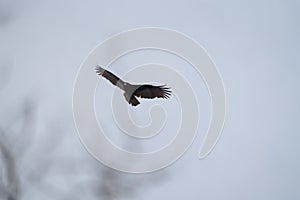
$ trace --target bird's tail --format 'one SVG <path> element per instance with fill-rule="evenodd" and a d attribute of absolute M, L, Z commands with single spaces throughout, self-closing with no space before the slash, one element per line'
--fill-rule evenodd
<path fill-rule="evenodd" d="M 134 97 L 136 96 L 131 96 L 129 103 L 130 104 L 133 106 L 136 106 L 140 104 L 140 102 Z"/>

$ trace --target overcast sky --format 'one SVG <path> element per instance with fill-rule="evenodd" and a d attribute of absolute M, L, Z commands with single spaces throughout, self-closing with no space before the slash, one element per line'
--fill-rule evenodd
<path fill-rule="evenodd" d="M 54 117 L 61 118 L 72 123 L 72 91 L 77 72 L 81 64 L 93 48 L 108 37 L 128 29 L 147 26 L 164 27 L 179 31 L 193 38 L 203 45 L 219 69 L 224 81 L 227 99 L 227 117 L 222 136 L 213 152 L 205 160 L 198 160 L 197 155 L 202 139 L 201 134 L 183 157 L 173 165 L 165 170 L 170 173 L 167 180 L 141 190 L 136 199 L 204 199 L 208 200 L 219 199 L 300 199 L 300 169 L 300 129 L 299 125 L 300 111 L 299 77 L 300 73 L 300 64 L 299 57 L 300 47 L 299 1 L 261 1 L 257 0 L 247 1 L 161 1 L 157 0 L 147 1 L 81 1 L 77 0 L 61 1 L 56 0 L 42 1 L 33 0 L 23 1 L 0 0 L 0 73 L 6 73 L 10 78 L 1 92 L 2 108 L 19 104 L 25 96 L 32 95 L 38 100 L 40 116 L 40 120 L 47 120 Z M 65 146 L 70 150 L 83 147 L 78 141 L 75 145 Z M 74 134 L 68 134 L 68 137 L 77 137 L 73 128 Z M 196 81 L 191 73 L 191 83 Z M 145 57 L 145 62 L 151 61 Z M 126 62 L 131 63 L 128 57 Z"/>

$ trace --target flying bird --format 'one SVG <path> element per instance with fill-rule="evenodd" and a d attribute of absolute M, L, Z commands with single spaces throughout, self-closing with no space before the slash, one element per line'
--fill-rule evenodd
<path fill-rule="evenodd" d="M 140 104 L 140 103 L 137 98 L 137 97 L 150 99 L 157 98 L 161 98 L 166 99 L 170 97 L 171 93 L 171 89 L 165 86 L 167 85 L 155 86 L 148 84 L 137 85 L 131 84 L 122 80 L 111 72 L 102 68 L 103 67 L 97 66 L 96 66 L 95 70 L 98 75 L 102 76 L 111 82 L 111 83 L 119 88 L 124 91 L 124 96 L 127 102 L 133 106 L 136 106 Z"/>

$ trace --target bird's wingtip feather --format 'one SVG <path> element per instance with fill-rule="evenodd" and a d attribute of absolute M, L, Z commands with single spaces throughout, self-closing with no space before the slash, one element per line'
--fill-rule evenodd
<path fill-rule="evenodd" d="M 95 67 L 95 70 L 98 75 L 102 75 L 104 73 L 105 69 L 98 65 Z"/>

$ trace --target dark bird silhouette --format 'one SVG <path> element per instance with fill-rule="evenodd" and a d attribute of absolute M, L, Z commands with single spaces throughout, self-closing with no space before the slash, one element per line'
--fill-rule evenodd
<path fill-rule="evenodd" d="M 106 70 L 99 66 L 96 66 L 96 70 L 95 68 L 97 74 L 102 76 L 108 80 L 114 85 L 118 87 L 122 90 L 124 91 L 124 96 L 127 102 L 133 106 L 136 106 L 141 103 L 138 101 L 136 97 L 151 99 L 156 98 L 162 98 L 166 99 L 170 97 L 171 93 L 171 89 L 165 86 L 167 85 L 155 86 L 147 84 L 139 85 L 134 85 L 129 83 L 122 80 L 112 73 L 110 71 Z"/>

